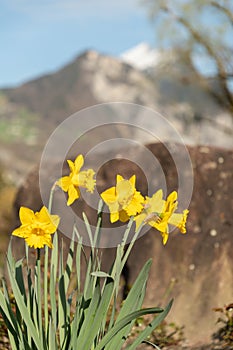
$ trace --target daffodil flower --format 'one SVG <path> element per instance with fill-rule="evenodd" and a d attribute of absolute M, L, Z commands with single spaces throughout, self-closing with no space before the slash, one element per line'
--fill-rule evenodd
<path fill-rule="evenodd" d="M 95 187 L 96 181 L 93 177 L 94 177 L 95 173 L 93 169 L 83 170 L 85 171 L 80 171 L 84 163 L 84 160 L 82 155 L 78 155 L 74 162 L 70 161 L 72 160 L 67 160 L 70 169 L 70 173 L 69 176 L 65 176 L 61 178 L 57 181 L 57 185 L 62 188 L 63 192 L 68 192 L 68 196 L 67 205 L 71 205 L 74 201 L 80 197 L 80 187 L 86 188 L 87 191 L 93 193 Z"/>
<path fill-rule="evenodd" d="M 121 175 L 117 175 L 116 182 L 116 186 L 108 189 L 101 194 L 101 197 L 108 206 L 110 211 L 110 218 L 111 224 L 119 220 L 125 223 L 130 217 L 140 213 L 143 208 L 144 199 L 142 195 L 135 189 L 136 176 L 134 175 L 128 180 L 124 179 Z"/>
<path fill-rule="evenodd" d="M 25 207 L 21 207 L 19 213 L 20 220 L 21 222 L 21 226 L 15 229 L 12 233 L 12 235 L 24 238 L 29 247 L 42 248 L 46 245 L 51 248 L 53 247 L 51 236 L 57 229 L 60 220 L 59 216 L 50 214 L 44 205 L 39 212 L 34 212 L 30 209 Z"/>
<path fill-rule="evenodd" d="M 187 216 L 189 211 L 187 209 L 182 212 L 184 213 L 173 213 L 177 208 L 178 203 L 177 200 L 177 192 L 173 191 L 167 198 L 167 200 L 163 200 L 163 194 L 162 190 L 158 190 L 152 197 L 146 197 L 143 210 L 140 214 L 135 217 L 136 227 L 137 231 L 141 225 L 147 224 L 160 231 L 163 239 L 163 244 L 166 244 L 169 236 L 169 229 L 168 224 L 178 227 L 181 233 L 186 233 L 186 229 L 185 224 L 186 224 Z"/>

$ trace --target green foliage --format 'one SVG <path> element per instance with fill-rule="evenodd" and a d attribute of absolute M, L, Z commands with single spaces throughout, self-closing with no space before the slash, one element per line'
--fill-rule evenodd
<path fill-rule="evenodd" d="M 0 137 L 3 142 L 11 143 L 24 140 L 23 141 L 30 145 L 35 143 L 36 138 L 37 134 L 36 127 L 35 123 L 36 123 L 37 118 L 36 114 L 30 112 L 25 108 L 21 108 L 16 111 L 9 103 L 9 109 L 13 109 L 9 112 L 2 113 L 0 121 Z M 0 111 L 1 113 L 1 108 Z"/>
<path fill-rule="evenodd" d="M 90 253 L 87 262 L 84 286 L 81 285 L 81 275 L 83 271 L 81 267 L 81 257 L 84 250 L 79 232 L 75 226 L 67 258 L 63 258 L 63 250 L 59 248 L 57 233 L 54 237 L 53 242 L 54 247 L 50 256 L 48 247 L 46 246 L 43 259 L 40 255 L 40 249 L 34 267 L 30 268 L 28 246 L 25 247 L 26 258 L 16 262 L 12 254 L 10 243 L 7 255 L 7 264 L 10 283 L 10 288 L 3 279 L 0 294 L 0 308 L 4 321 L 7 326 L 10 343 L 13 350 L 19 349 L 30 350 L 72 350 L 76 349 L 89 350 L 113 349 L 121 350 L 129 336 L 136 319 L 145 315 L 152 314 L 156 315 L 151 321 L 138 335 L 131 344 L 127 345 L 126 349 L 133 350 L 142 342 L 146 340 L 153 330 L 164 320 L 172 305 L 172 301 L 163 309 L 155 307 L 144 309 L 142 307 L 151 263 L 151 259 L 144 265 L 121 308 L 119 313 L 116 301 L 119 295 L 119 287 L 120 277 L 125 263 L 136 239 L 136 234 L 130 245 L 126 247 L 125 243 L 133 221 L 130 221 L 121 245 L 117 247 L 115 260 L 111 269 L 107 272 L 101 271 L 101 259 L 100 254 L 95 244 L 101 232 L 101 221 L 102 203 L 100 203 L 98 215 L 98 222 L 95 234 L 93 239 L 90 226 L 84 214 L 84 220 L 89 237 L 92 243 Z M 77 284 L 76 288 L 71 288 L 71 274 L 73 270 L 76 276 Z M 14 296 L 15 303 L 12 307 L 11 296 L 11 290 Z M 76 248 L 74 242 L 75 237 L 78 242 Z"/>

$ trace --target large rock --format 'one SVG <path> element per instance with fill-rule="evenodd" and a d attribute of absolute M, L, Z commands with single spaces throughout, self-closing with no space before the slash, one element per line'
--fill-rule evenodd
<path fill-rule="evenodd" d="M 193 167 L 194 181 L 193 196 L 189 207 L 190 213 L 187 225 L 187 235 L 172 233 L 166 246 L 162 246 L 161 237 L 155 230 L 151 230 L 137 241 L 128 262 L 127 281 L 129 285 L 133 282 L 145 261 L 152 257 L 153 261 L 145 302 L 146 305 L 163 305 L 172 297 L 176 298 L 169 318 L 181 325 L 185 325 L 185 336 L 192 340 L 208 339 L 215 329 L 216 315 L 211 309 L 233 301 L 233 256 L 232 252 L 233 236 L 233 217 L 232 213 L 233 205 L 233 151 L 207 147 L 188 147 Z M 97 174 L 98 190 L 100 191 L 114 184 L 116 172 L 128 177 L 135 173 L 137 177 L 138 188 L 145 195 L 148 189 L 146 178 L 139 166 L 125 159 L 116 159 L 109 162 L 99 169 Z M 28 176 L 23 186 L 19 190 L 15 205 L 17 211 L 22 204 L 35 210 L 41 207 L 41 201 L 38 183 L 38 173 L 36 169 Z M 152 144 L 147 147 L 155 156 L 159 162 L 165 175 L 168 192 L 178 188 L 177 170 L 173 159 L 164 146 L 160 144 Z M 91 221 L 94 213 L 82 200 L 73 209 L 79 208 L 80 213 L 84 208 Z M 158 189 L 156 174 L 152 174 L 153 169 L 152 164 L 148 163 L 146 169 L 151 176 L 154 188 Z M 112 260 L 115 249 L 106 249 L 105 254 L 106 260 Z M 121 157 L 130 159 L 130 154 L 136 150 L 126 150 L 127 157 Z M 48 181 L 53 182 L 55 178 L 46 174 Z M 179 145 L 174 145 L 174 152 L 179 153 Z M 138 151 L 137 156 L 138 161 L 144 155 Z M 104 219 L 104 224 L 108 225 L 109 220 L 107 215 Z"/>

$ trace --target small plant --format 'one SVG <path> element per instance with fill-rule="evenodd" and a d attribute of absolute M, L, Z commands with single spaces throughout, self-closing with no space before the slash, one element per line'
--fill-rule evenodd
<path fill-rule="evenodd" d="M 213 310 L 221 314 L 222 315 L 218 318 L 217 323 L 221 323 L 223 325 L 218 331 L 213 334 L 213 339 L 215 339 L 219 341 L 224 342 L 228 345 L 233 345 L 233 303 L 229 303 L 231 304 L 226 305 L 222 308 L 214 308 Z"/>
<path fill-rule="evenodd" d="M 104 350 L 121 350 L 124 344 L 127 350 L 135 350 L 140 343 L 145 342 L 158 349 L 156 345 L 146 340 L 163 321 L 172 306 L 172 299 L 165 308 L 156 307 L 142 308 L 151 264 L 151 260 L 147 261 L 137 277 L 126 298 L 119 309 L 117 302 L 119 298 L 120 278 L 125 264 L 142 227 L 148 224 L 161 232 L 164 245 L 169 237 L 168 229 L 169 222 L 178 227 L 182 233 L 186 233 L 185 224 L 188 213 L 187 209 L 181 214 L 174 213 L 177 207 L 177 192 L 172 192 L 165 201 L 161 190 L 157 191 L 151 198 L 142 196 L 136 189 L 136 178 L 134 174 L 128 181 L 117 174 L 116 186 L 102 192 L 98 207 L 96 227 L 94 233 L 84 212 L 83 219 L 90 243 L 90 252 L 87 257 L 82 241 L 81 233 L 75 224 L 67 256 L 63 256 L 62 241 L 59 245 L 59 238 L 56 232 L 61 218 L 51 213 L 54 189 L 58 186 L 64 191 L 68 193 L 67 205 L 70 205 L 81 196 L 80 186 L 92 193 L 95 187 L 94 170 L 90 169 L 81 171 L 85 159 L 80 154 L 73 162 L 69 159 L 70 174 L 58 180 L 52 188 L 48 208 L 44 205 L 39 212 L 33 212 L 30 208 L 20 207 L 20 214 L 21 226 L 12 231 L 14 235 L 25 239 L 25 258 L 15 262 L 10 242 L 7 254 L 7 264 L 10 286 L 3 279 L 0 294 L 0 309 L 4 322 L 7 327 L 9 339 L 12 350 Z M 108 205 L 110 213 L 110 221 L 114 222 L 118 220 L 128 223 L 121 244 L 117 245 L 115 259 L 109 271 L 103 271 L 101 256 L 98 248 L 98 244 L 101 234 L 102 215 L 104 202 Z M 129 345 L 128 339 L 136 320 L 146 315 L 154 315 L 149 322 L 137 335 Z M 29 247 L 35 249 L 37 253 L 33 265 L 29 261 Z M 86 269 L 83 285 L 81 281 L 83 276 L 82 254 L 86 262 Z M 76 277 L 77 282 L 74 288 L 71 277 L 72 272 Z M 127 246 L 126 242 L 133 230 L 133 237 Z M 136 220 L 136 229 L 132 229 Z"/>

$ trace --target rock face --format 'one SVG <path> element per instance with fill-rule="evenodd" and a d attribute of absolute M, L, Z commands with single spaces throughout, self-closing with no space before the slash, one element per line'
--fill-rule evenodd
<path fill-rule="evenodd" d="M 166 246 L 162 245 L 160 236 L 154 229 L 148 232 L 137 241 L 128 262 L 128 284 L 130 285 L 146 260 L 153 257 L 153 262 L 145 301 L 145 305 L 164 305 L 172 297 L 176 298 L 169 318 L 180 325 L 185 325 L 185 334 L 187 338 L 193 341 L 208 339 L 215 329 L 216 315 L 211 309 L 232 302 L 233 280 L 233 217 L 232 213 L 233 205 L 233 151 L 202 146 L 204 147 L 188 147 L 193 167 L 194 185 L 192 199 L 189 207 L 190 213 L 187 225 L 187 234 L 183 235 L 173 232 Z M 137 177 L 137 187 L 145 195 L 148 190 L 148 184 L 142 170 L 135 164 L 124 159 L 114 159 L 101 168 L 97 174 L 98 192 L 114 184 L 116 172 L 128 177 L 135 173 Z M 35 169 L 19 190 L 15 205 L 17 211 L 22 204 L 35 210 L 40 208 L 41 202 L 38 184 L 38 175 Z M 160 164 L 166 177 L 168 192 L 178 188 L 177 170 L 173 160 L 169 155 L 167 150 L 162 144 L 153 144 L 148 147 Z M 105 255 L 106 261 L 111 260 L 115 249 L 105 249 Z M 91 219 L 92 211 L 86 207 L 84 202 L 80 201 L 79 206 L 80 210 L 86 210 Z M 155 191 L 159 185 L 156 181 L 156 173 L 153 177 Z M 147 171 L 152 173 L 152 165 L 147 163 Z M 125 150 L 130 160 L 130 152 L 135 152 L 135 150 Z M 174 144 L 174 148 L 179 154 L 179 147 Z M 138 152 L 138 159 L 144 156 Z M 109 219 L 105 218 L 106 224 Z"/>

